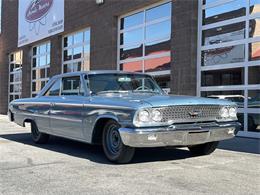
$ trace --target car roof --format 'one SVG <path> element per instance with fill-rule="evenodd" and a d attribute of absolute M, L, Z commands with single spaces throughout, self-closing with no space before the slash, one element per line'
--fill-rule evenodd
<path fill-rule="evenodd" d="M 121 71 L 109 70 L 96 70 L 94 71 L 81 71 L 66 73 L 61 74 L 53 76 L 53 78 L 57 78 L 71 76 L 78 76 L 84 74 L 90 75 L 97 74 L 134 74 L 143 75 L 147 75 L 149 74 L 134 72 Z"/>

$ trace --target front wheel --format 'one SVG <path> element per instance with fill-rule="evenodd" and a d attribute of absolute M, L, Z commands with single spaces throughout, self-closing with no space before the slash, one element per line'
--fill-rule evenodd
<path fill-rule="evenodd" d="M 215 151 L 217 147 L 219 142 L 217 141 L 213 142 L 211 142 L 203 144 L 198 145 L 188 146 L 188 148 L 193 155 L 208 155 Z"/>
<path fill-rule="evenodd" d="M 119 129 L 119 124 L 115 121 L 111 120 L 106 123 L 106 124 L 103 131 L 102 142 L 104 152 L 107 158 L 111 161 L 117 163 L 127 163 L 131 161 L 133 157 L 135 152 L 135 148 L 124 145 L 121 139 L 118 129 Z"/>

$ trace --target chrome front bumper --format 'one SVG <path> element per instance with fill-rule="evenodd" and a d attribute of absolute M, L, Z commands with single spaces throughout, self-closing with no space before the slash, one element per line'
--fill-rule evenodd
<path fill-rule="evenodd" d="M 172 125 L 168 127 L 148 128 L 120 128 L 119 130 L 122 141 L 125 145 L 133 147 L 151 147 L 174 146 L 184 146 L 195 145 L 214 141 L 218 141 L 233 138 L 237 132 L 241 124 L 237 122 L 221 123 L 211 122 L 213 123 L 204 123 L 188 124 L 184 124 Z"/>

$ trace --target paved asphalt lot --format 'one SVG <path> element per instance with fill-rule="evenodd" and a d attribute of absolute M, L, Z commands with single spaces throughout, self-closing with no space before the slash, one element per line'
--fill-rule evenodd
<path fill-rule="evenodd" d="M 221 142 L 220 147 L 210 156 L 192 157 L 186 149 L 144 149 L 138 150 L 133 163 L 126 165 L 118 165 L 110 164 L 104 157 L 101 147 L 84 144 L 55 137 L 52 137 L 50 141 L 47 145 L 36 145 L 30 140 L 29 128 L 22 128 L 8 121 L 6 116 L 0 116 L 0 194 L 237 194 L 260 194 L 260 156 L 259 154 L 260 140 L 254 139 L 236 138 L 232 140 Z"/>

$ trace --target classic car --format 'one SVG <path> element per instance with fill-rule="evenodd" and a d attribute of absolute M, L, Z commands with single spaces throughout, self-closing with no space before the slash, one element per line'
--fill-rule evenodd
<path fill-rule="evenodd" d="M 41 144 L 47 142 L 50 135 L 58 136 L 83 142 L 93 144 L 102 144 L 105 155 L 110 161 L 117 163 L 126 163 L 130 162 L 135 152 L 135 148 L 144 147 L 163 147 L 167 146 L 188 147 L 192 154 L 201 155 L 211 154 L 216 148 L 219 141 L 234 137 L 239 126 L 237 119 L 237 108 L 236 104 L 229 101 L 187 96 L 179 96 L 167 95 L 158 85 L 151 75 L 118 71 L 90 71 L 88 72 L 78 72 L 62 74 L 52 77 L 45 87 L 41 90 L 37 96 L 33 98 L 18 99 L 13 101 L 9 104 L 9 114 L 10 120 L 22 126 L 26 123 L 31 123 L 31 135 L 34 142 Z"/>

